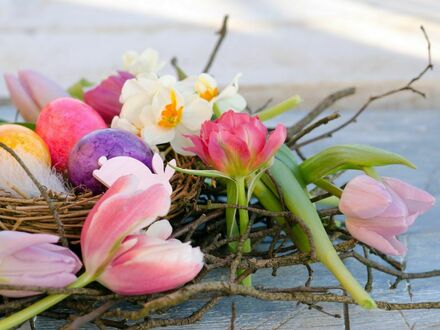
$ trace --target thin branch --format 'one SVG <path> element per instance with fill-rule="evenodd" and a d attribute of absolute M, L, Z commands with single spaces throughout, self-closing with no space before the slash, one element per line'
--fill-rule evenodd
<path fill-rule="evenodd" d="M 337 112 L 335 112 L 331 114 L 323 118 L 322 118 L 309 126 L 308 126 L 302 130 L 297 134 L 293 136 L 288 140 L 287 145 L 290 147 L 294 145 L 299 140 L 303 137 L 319 127 L 327 124 L 331 121 L 338 119 L 341 115 Z"/>
<path fill-rule="evenodd" d="M 431 56 L 431 44 L 428 36 L 423 26 L 420 26 L 422 32 L 427 43 L 428 63 L 420 73 L 415 77 L 411 79 L 408 83 L 403 86 L 399 88 L 388 91 L 378 95 L 372 96 L 367 100 L 355 114 L 346 121 L 337 127 L 332 129 L 327 132 L 305 141 L 296 145 L 295 147 L 302 147 L 306 145 L 317 141 L 322 139 L 331 137 L 335 133 L 339 131 L 352 123 L 356 122 L 357 118 L 368 108 L 370 104 L 378 100 L 401 92 L 408 91 L 419 95 L 422 97 L 426 97 L 425 93 L 422 92 L 414 87 L 413 88 L 413 84 L 422 78 L 428 71 L 433 69 L 433 66 Z"/>
<path fill-rule="evenodd" d="M 205 66 L 202 72 L 207 73 L 208 73 L 216 57 L 220 47 L 227 33 L 227 25 L 229 17 L 228 15 L 225 15 L 223 19 L 222 25 L 220 29 L 217 33 L 219 36 L 218 40 L 209 57 L 208 61 Z"/>
<path fill-rule="evenodd" d="M 330 107 L 339 100 L 346 97 L 350 96 L 354 94 L 356 90 L 354 87 L 344 89 L 340 90 L 329 95 L 324 99 L 302 119 L 288 129 L 288 136 L 293 136 L 297 134 L 302 130 L 308 125 L 323 112 Z"/>

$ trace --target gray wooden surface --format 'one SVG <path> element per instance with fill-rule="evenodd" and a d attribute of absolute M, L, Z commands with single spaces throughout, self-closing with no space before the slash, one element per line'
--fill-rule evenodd
<path fill-rule="evenodd" d="M 436 110 L 421 110 L 419 111 L 377 111 L 367 112 L 357 123 L 338 133 L 332 138 L 304 149 L 306 155 L 310 155 L 326 146 L 344 143 L 364 143 L 394 151 L 407 157 L 419 167 L 416 171 L 397 166 L 380 169 L 380 173 L 400 178 L 429 191 L 438 198 L 440 194 L 440 151 L 439 142 L 440 112 Z M 265 302 L 250 298 L 234 297 L 224 299 L 214 308 L 206 314 L 202 321 L 194 325 L 171 329 L 228 329 L 230 320 L 231 302 L 235 302 L 237 307 L 236 329 L 343 329 L 343 319 L 331 317 L 292 302 Z M 440 205 L 437 204 L 430 212 L 420 217 L 408 233 L 400 238 L 408 245 L 409 251 L 405 258 L 408 271 L 425 271 L 440 267 Z M 440 310 L 431 310 L 389 312 L 377 310 L 365 311 L 355 306 L 350 306 L 351 329 L 440 329 Z M 372 294 L 375 299 L 397 302 L 406 302 L 411 301 L 408 291 L 408 285 L 412 293 L 412 302 L 440 300 L 440 278 L 426 279 L 400 283 L 397 289 L 389 290 L 389 284 L 394 281 L 392 277 L 374 271 L 374 288 Z M 303 285 L 307 275 L 303 266 L 280 269 L 277 277 L 271 276 L 271 271 L 259 271 L 254 277 L 255 285 L 286 287 Z M 321 265 L 313 265 L 314 273 L 313 285 L 332 285 L 337 283 Z M 204 301 L 195 299 L 160 317 L 175 317 L 188 315 Z M 366 277 L 365 267 L 348 259 L 347 264 L 358 279 L 364 284 Z M 38 321 L 38 329 L 56 329 L 62 323 L 42 318 Z M 342 315 L 342 305 L 327 303 L 322 305 L 326 312 Z M 283 118 L 284 123 L 294 122 L 300 114 L 289 114 Z M 212 276 L 217 278 L 226 278 L 226 273 L 219 272 Z M 352 113 L 344 112 L 343 119 L 348 117 Z"/>

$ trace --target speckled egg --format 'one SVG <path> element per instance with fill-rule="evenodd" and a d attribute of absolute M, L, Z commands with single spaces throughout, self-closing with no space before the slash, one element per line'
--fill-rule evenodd
<path fill-rule="evenodd" d="M 36 131 L 46 143 L 48 145 L 53 164 L 59 171 L 63 171 L 67 169 L 68 158 L 71 150 L 76 143 L 85 135 L 96 130 L 108 127 L 102 118 L 93 108 L 78 100 L 71 98 L 59 98 L 47 104 L 42 110 L 36 123 Z"/>
<path fill-rule="evenodd" d="M 51 159 L 48 147 L 45 143 L 40 136 L 30 129 L 20 125 L 12 124 L 6 124 L 4 125 L 0 125 L 0 141 L 15 151 L 21 151 L 30 154 L 47 166 L 51 166 Z"/>
<path fill-rule="evenodd" d="M 99 168 L 98 161 L 100 157 L 104 156 L 108 159 L 119 156 L 126 156 L 134 158 L 140 161 L 146 165 L 151 169 L 151 165 L 153 153 L 149 147 L 139 138 L 134 134 L 124 130 L 107 128 L 89 133 L 79 140 L 72 150 L 69 157 L 68 170 L 69 178 L 75 186 L 85 186 L 96 194 L 100 193 L 106 188 L 93 177 L 93 171 Z"/>

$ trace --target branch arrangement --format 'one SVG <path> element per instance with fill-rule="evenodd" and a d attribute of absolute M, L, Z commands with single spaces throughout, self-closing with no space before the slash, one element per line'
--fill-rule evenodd
<path fill-rule="evenodd" d="M 371 147 L 351 145 L 331 147 L 307 159 L 301 151 L 302 147 L 329 137 L 351 124 L 375 101 L 402 92 L 410 92 L 426 97 L 413 85 L 434 67 L 431 61 L 431 45 L 425 29 L 420 27 L 427 42 L 428 65 L 404 86 L 370 97 L 350 118 L 325 133 L 306 139 L 317 128 L 339 119 L 340 113 L 322 114 L 341 99 L 355 94 L 354 86 L 329 95 L 292 127 L 277 126 L 270 134 L 262 122 L 291 109 L 301 101 L 296 95 L 270 108 L 266 103 L 256 118 L 245 112 L 246 102 L 238 92 L 238 76 L 221 93 L 209 72 L 227 33 L 228 16 L 225 16 L 214 48 L 200 76 L 188 76 L 178 64 L 177 57 L 171 60 L 179 81 L 155 74 L 162 66 L 155 52 L 124 54 L 124 63 L 128 69 L 91 90 L 84 92 L 89 83 L 82 80 L 69 89 L 69 94 L 83 100 L 100 113 L 96 118 L 85 119 L 86 124 L 62 123 L 57 129 L 81 130 L 83 138 L 76 136 L 76 140 L 54 141 L 51 132 L 56 123 L 49 120 L 57 108 L 81 108 L 71 98 L 53 100 L 39 113 L 39 103 L 25 109 L 17 96 L 15 103 L 26 120 L 38 122 L 25 125 L 34 129 L 48 145 L 51 161 L 58 173 L 49 167 L 48 174 L 40 175 L 40 167 L 27 160 L 27 153 L 8 144 L 0 132 L 0 148 L 29 179 L 34 186 L 28 189 L 22 187 L 0 186 L 5 193 L 0 199 L 6 214 L 0 213 L 0 240 L 7 235 L 32 235 L 10 230 L 58 233 L 63 249 L 75 280 L 63 285 L 1 283 L 0 330 L 16 326 L 38 314 L 50 318 L 67 320 L 62 329 L 77 329 L 90 321 L 100 328 L 143 329 L 165 326 L 181 326 L 195 323 L 224 298 L 230 296 L 245 296 L 270 301 L 295 301 L 334 317 L 345 319 L 345 327 L 349 328 L 349 305 L 392 310 L 440 308 L 440 302 L 396 303 L 373 300 L 369 295 L 374 285 L 373 270 L 396 277 L 393 289 L 402 281 L 440 276 L 440 270 L 412 273 L 405 272 L 405 266 L 387 255 L 401 255 L 405 249 L 395 237 L 405 231 L 417 216 L 432 206 L 433 200 L 429 194 L 396 179 L 379 177 L 373 167 L 397 164 L 412 167 L 411 163 L 401 156 Z M 255 287 L 251 276 L 262 269 L 271 269 L 274 277 L 280 267 L 305 266 L 308 272 L 303 286 L 287 288 Z M 98 158 L 92 173 L 86 171 L 88 161 L 81 152 L 103 142 L 100 152 L 107 147 L 102 140 L 120 140 L 125 154 L 113 154 L 116 143 Z M 340 286 L 314 287 L 312 264 L 322 262 L 340 282 Z M 162 318 L 161 314 L 196 297 L 203 297 L 205 303 L 185 318 Z M 168 266 L 165 252 L 161 255 L 166 273 L 154 269 L 151 276 L 148 261 L 162 251 L 158 246 L 171 250 L 175 259 L 190 260 Z M 353 258 L 366 268 L 367 281 L 362 287 L 340 260 Z M 358 169 L 366 173 L 339 187 L 334 181 L 339 172 Z M 26 219 L 37 220 L 43 210 L 54 225 L 40 231 L 31 226 L 26 227 Z M 219 268 L 229 270 L 228 281 L 209 281 L 206 275 Z M 343 315 L 327 313 L 322 306 L 323 301 L 343 304 Z M 84 191 L 79 194 L 65 186 L 57 187 L 60 173 L 67 174 L 75 188 Z M 126 283 L 120 272 L 139 272 L 139 283 Z M 116 102 L 99 99 L 101 88 L 116 95 Z M 405 200 L 409 190 L 418 203 L 416 211 Z M 397 224 L 390 229 L 381 227 L 380 220 L 391 218 Z M 138 135 L 150 148 L 132 146 L 139 142 L 126 134 Z M 316 203 L 338 200 L 334 205 L 317 211 Z M 360 192 L 365 185 L 375 190 L 363 200 Z M 231 303 L 231 330 L 236 319 L 236 305 Z M 59 150 L 70 143 L 72 148 L 68 159 Z M 346 216 L 345 226 L 334 219 L 341 214 Z M 372 205 L 376 193 L 382 197 L 378 205 Z M 374 229 L 362 225 L 365 220 L 374 222 Z M 82 233 L 71 234 L 71 226 L 76 226 Z M 74 275 L 83 265 L 85 270 L 78 278 Z M 76 256 L 80 240 L 82 261 Z M 297 153 L 302 162 L 298 163 L 291 150 Z M 169 279 L 171 273 L 178 273 L 182 269 L 186 271 Z M 137 263 L 135 268 L 117 268 Z M 13 83 L 8 83 L 14 100 Z M 31 217 L 23 217 L 24 212 L 33 212 Z M 44 246 L 57 242 L 49 239 Z M 311 183 L 317 188 L 309 193 Z"/>

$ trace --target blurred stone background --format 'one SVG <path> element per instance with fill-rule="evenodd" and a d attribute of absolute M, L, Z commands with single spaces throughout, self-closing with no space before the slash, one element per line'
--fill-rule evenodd
<path fill-rule="evenodd" d="M 353 85 L 358 87 L 358 94 L 338 104 L 341 109 L 356 109 L 366 97 L 376 92 L 395 87 L 413 77 L 426 63 L 426 43 L 419 28 L 422 23 L 431 37 L 434 64 L 440 57 L 440 3 L 435 0 L 329 0 L 256 0 L 252 1 L 214 0 L 123 0 L 0 0 L 0 74 L 26 68 L 32 68 L 45 73 L 66 86 L 83 77 L 96 81 L 121 68 L 121 53 L 129 49 L 140 51 L 147 47 L 157 48 L 166 60 L 177 55 L 182 67 L 189 73 L 200 73 L 216 40 L 215 31 L 219 28 L 224 14 L 230 14 L 229 32 L 211 72 L 225 85 L 238 72 L 243 72 L 242 92 L 256 108 L 270 97 L 278 100 L 294 93 L 302 95 L 305 101 L 303 107 L 308 108 L 332 91 Z M 428 74 L 419 85 L 429 96 L 424 100 L 408 93 L 379 102 L 375 106 L 381 108 L 436 108 L 440 103 L 440 70 Z M 0 81 L 0 97 L 6 97 L 5 84 Z M 173 72 L 169 65 L 165 71 Z"/>

